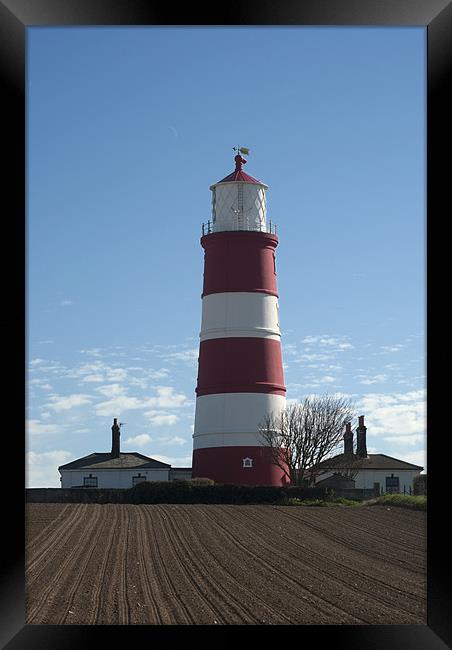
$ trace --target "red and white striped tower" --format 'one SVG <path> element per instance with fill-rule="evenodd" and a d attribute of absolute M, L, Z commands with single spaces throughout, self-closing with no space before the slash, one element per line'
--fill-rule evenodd
<path fill-rule="evenodd" d="M 285 405 L 285 391 L 282 362 L 276 279 L 275 251 L 278 241 L 274 227 L 266 222 L 266 184 L 246 174 L 241 168 L 245 161 L 238 151 L 235 157 L 235 171 L 210 187 L 212 191 L 212 223 L 203 226 L 201 244 L 204 249 L 204 276 L 196 405 L 193 441 L 193 477 L 209 477 L 217 482 L 254 485 L 282 485 L 285 481 L 283 471 L 271 461 L 270 449 L 264 445 L 259 432 L 259 425 L 267 414 L 280 411 Z"/>

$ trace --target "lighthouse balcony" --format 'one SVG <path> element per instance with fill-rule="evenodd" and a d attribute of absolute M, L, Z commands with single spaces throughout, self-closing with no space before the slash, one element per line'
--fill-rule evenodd
<path fill-rule="evenodd" d="M 268 224 L 264 222 L 253 219 L 239 218 L 236 220 L 231 220 L 226 223 L 219 224 L 210 220 L 202 223 L 202 236 L 203 236 L 213 233 L 225 231 L 251 231 L 268 233 L 276 235 L 277 233 L 277 225 L 270 220 Z"/>

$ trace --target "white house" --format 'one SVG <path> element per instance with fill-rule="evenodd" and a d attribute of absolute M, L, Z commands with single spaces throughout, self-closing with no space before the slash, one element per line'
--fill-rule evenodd
<path fill-rule="evenodd" d="M 353 451 L 353 434 L 350 424 L 347 425 L 344 437 L 344 453 L 337 455 L 318 464 L 316 468 L 311 470 L 316 484 L 325 484 L 334 476 L 347 476 L 354 481 L 354 487 L 362 489 L 372 489 L 381 493 L 413 493 L 413 480 L 424 468 L 384 454 L 367 454 L 366 435 L 367 428 L 364 424 L 364 416 L 359 416 L 359 427 L 356 429 L 357 437 L 356 452 Z"/>
<path fill-rule="evenodd" d="M 170 465 L 136 452 L 124 453 L 120 451 L 120 428 L 115 417 L 112 429 L 112 452 L 93 453 L 60 466 L 58 468 L 61 475 L 61 488 L 87 487 L 110 488 L 129 488 L 141 481 L 162 481 L 181 480 L 191 478 L 191 468 L 174 468 Z"/>

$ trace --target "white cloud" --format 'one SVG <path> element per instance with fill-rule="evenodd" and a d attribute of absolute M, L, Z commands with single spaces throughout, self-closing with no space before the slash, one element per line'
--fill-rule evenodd
<path fill-rule="evenodd" d="M 119 395 L 124 395 L 126 391 L 124 387 L 119 384 L 115 383 L 116 384 L 109 384 L 96 388 L 95 390 L 103 395 L 107 397 L 115 397 Z"/>
<path fill-rule="evenodd" d="M 152 437 L 145 433 L 144 434 L 140 434 L 134 437 L 131 437 L 125 440 L 123 444 L 126 445 L 142 447 L 148 444 L 152 441 Z"/>
<path fill-rule="evenodd" d="M 164 463 L 168 463 L 174 467 L 191 467 L 192 463 L 192 454 L 181 457 L 168 456 L 164 455 L 156 454 L 152 454 L 152 458 Z"/>
<path fill-rule="evenodd" d="M 73 304 L 73 301 L 71 300 L 64 300 L 60 302 L 61 307 L 62 306 L 69 306 Z"/>
<path fill-rule="evenodd" d="M 80 350 L 81 353 L 89 356 L 100 357 L 102 356 L 102 352 L 101 348 L 92 348 L 90 349 L 84 349 Z"/>
<path fill-rule="evenodd" d="M 426 393 L 425 389 L 415 391 L 390 394 L 372 393 L 364 395 L 359 402 L 359 407 L 362 413 L 366 415 L 366 424 L 368 428 L 368 435 L 378 435 L 382 434 L 389 435 L 394 434 L 398 436 L 406 434 L 426 434 Z"/>
<path fill-rule="evenodd" d="M 191 349 L 183 350 L 170 353 L 166 353 L 163 355 L 167 360 L 174 361 L 180 361 L 187 362 L 191 364 L 197 362 L 199 354 L 199 348 L 193 348 Z"/>
<path fill-rule="evenodd" d="M 128 410 L 132 410 L 149 408 L 154 409 L 178 408 L 189 404 L 185 395 L 181 393 L 175 393 L 173 387 L 161 386 L 156 387 L 157 396 L 143 399 L 139 399 L 135 397 L 119 393 L 113 396 L 112 399 L 99 403 L 95 407 L 96 415 L 101 416 L 110 416 L 114 413 L 119 414 Z M 160 414 L 163 419 L 153 421 L 154 424 L 171 424 L 177 420 L 177 416 L 164 414 Z M 152 418 L 158 416 L 157 412 L 151 411 L 146 414 Z"/>
<path fill-rule="evenodd" d="M 393 344 L 395 345 L 384 346 L 380 346 L 380 350 L 383 350 L 380 352 L 374 352 L 371 354 L 376 355 L 381 355 L 388 354 L 394 352 L 398 352 L 402 349 L 406 347 L 406 345 L 402 344 Z"/>
<path fill-rule="evenodd" d="M 282 354 L 288 356 L 292 356 L 296 355 L 297 351 L 296 345 L 291 343 L 283 343 L 282 346 Z"/>
<path fill-rule="evenodd" d="M 378 374 L 372 377 L 368 377 L 361 380 L 360 383 L 365 385 L 369 385 L 377 383 L 384 383 L 387 379 L 387 375 L 383 374 Z"/>
<path fill-rule="evenodd" d="M 152 411 L 150 411 L 145 413 L 146 416 L 149 417 L 151 423 L 156 426 L 169 426 L 174 424 L 179 421 L 179 417 L 174 414 L 164 414 Z"/>
<path fill-rule="evenodd" d="M 334 354 L 325 354 L 321 353 L 319 354 L 315 353 L 309 354 L 305 353 L 307 354 L 301 354 L 295 361 L 299 362 L 308 361 L 323 361 L 332 359 L 336 358 Z"/>
<path fill-rule="evenodd" d="M 94 408 L 97 416 L 112 416 L 112 414 L 116 414 L 118 416 L 125 411 L 131 410 L 140 409 L 145 407 L 145 403 L 137 398 L 124 395 L 118 395 L 109 400 L 96 404 Z"/>
<path fill-rule="evenodd" d="M 40 364 L 45 363 L 45 360 L 41 358 L 35 358 L 31 360 L 30 363 L 31 366 L 36 366 Z"/>
<path fill-rule="evenodd" d="M 157 397 L 153 397 L 146 400 L 146 406 L 164 408 L 170 408 L 181 407 L 187 403 L 187 399 L 185 395 L 181 393 L 175 393 L 173 387 L 163 386 L 156 386 Z"/>
<path fill-rule="evenodd" d="M 65 372 L 65 376 L 69 378 L 78 379 L 83 382 L 99 383 L 102 382 L 117 382 L 126 380 L 128 376 L 128 372 L 125 368 L 117 367 L 109 365 L 102 361 L 92 361 L 94 362 L 80 364 L 79 366 L 70 369 Z"/>
<path fill-rule="evenodd" d="M 322 377 L 318 380 L 320 384 L 321 383 L 334 383 L 336 380 L 336 378 L 332 376 L 327 375 L 323 377 Z"/>
<path fill-rule="evenodd" d="M 159 438 L 158 441 L 159 443 L 163 443 L 167 445 L 183 445 L 187 443 L 187 440 L 178 436 L 172 436 L 174 437 L 169 437 Z"/>
<path fill-rule="evenodd" d="M 103 375 L 95 374 L 89 374 L 91 375 L 87 375 L 80 381 L 90 383 L 100 383 L 104 381 L 105 381 L 105 377 Z"/>
<path fill-rule="evenodd" d="M 54 451 L 38 453 L 32 451 L 26 452 L 26 487 L 60 487 L 60 475 L 57 467 L 71 460 L 73 456 L 70 452 L 61 450 Z"/>
<path fill-rule="evenodd" d="M 32 385 L 33 385 L 46 390 L 51 390 L 52 386 L 43 379 L 33 379 L 29 382 L 31 386 Z"/>
<path fill-rule="evenodd" d="M 303 339 L 302 343 L 310 345 L 311 344 L 316 344 L 322 346 L 328 346 L 337 348 L 339 350 L 351 349 L 355 347 L 344 339 L 348 337 L 335 338 L 328 335 L 318 335 L 316 336 L 308 336 Z"/>
<path fill-rule="evenodd" d="M 63 427 L 61 425 L 51 424 L 42 424 L 39 420 L 35 419 L 30 419 L 26 421 L 26 430 L 28 434 L 33 435 L 49 434 L 53 434 L 57 433 L 61 431 Z"/>
<path fill-rule="evenodd" d="M 427 457 L 425 449 L 421 450 L 413 451 L 403 454 L 403 459 L 407 462 L 415 464 L 423 467 L 425 469 L 421 472 L 422 474 L 426 473 L 427 467 Z"/>
<path fill-rule="evenodd" d="M 111 368 L 111 367 L 107 369 L 107 380 L 110 381 L 122 381 L 126 380 L 128 374 L 126 369 L 122 368 Z"/>
<path fill-rule="evenodd" d="M 92 399 L 91 395 L 81 394 L 73 394 L 66 396 L 55 395 L 50 395 L 50 402 L 45 405 L 48 408 L 55 411 L 69 410 L 75 407 L 90 403 Z"/>
<path fill-rule="evenodd" d="M 393 444 L 408 445 L 413 445 L 413 446 L 418 444 L 425 443 L 425 436 L 422 434 L 407 434 L 409 435 L 391 436 L 386 436 L 382 439 Z"/>

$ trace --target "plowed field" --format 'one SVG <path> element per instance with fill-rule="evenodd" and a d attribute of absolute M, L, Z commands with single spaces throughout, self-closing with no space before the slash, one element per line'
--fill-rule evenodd
<path fill-rule="evenodd" d="M 26 621 L 31 624 L 426 624 L 426 512 L 378 506 L 360 508 L 209 505 L 29 504 L 26 525 Z"/>

